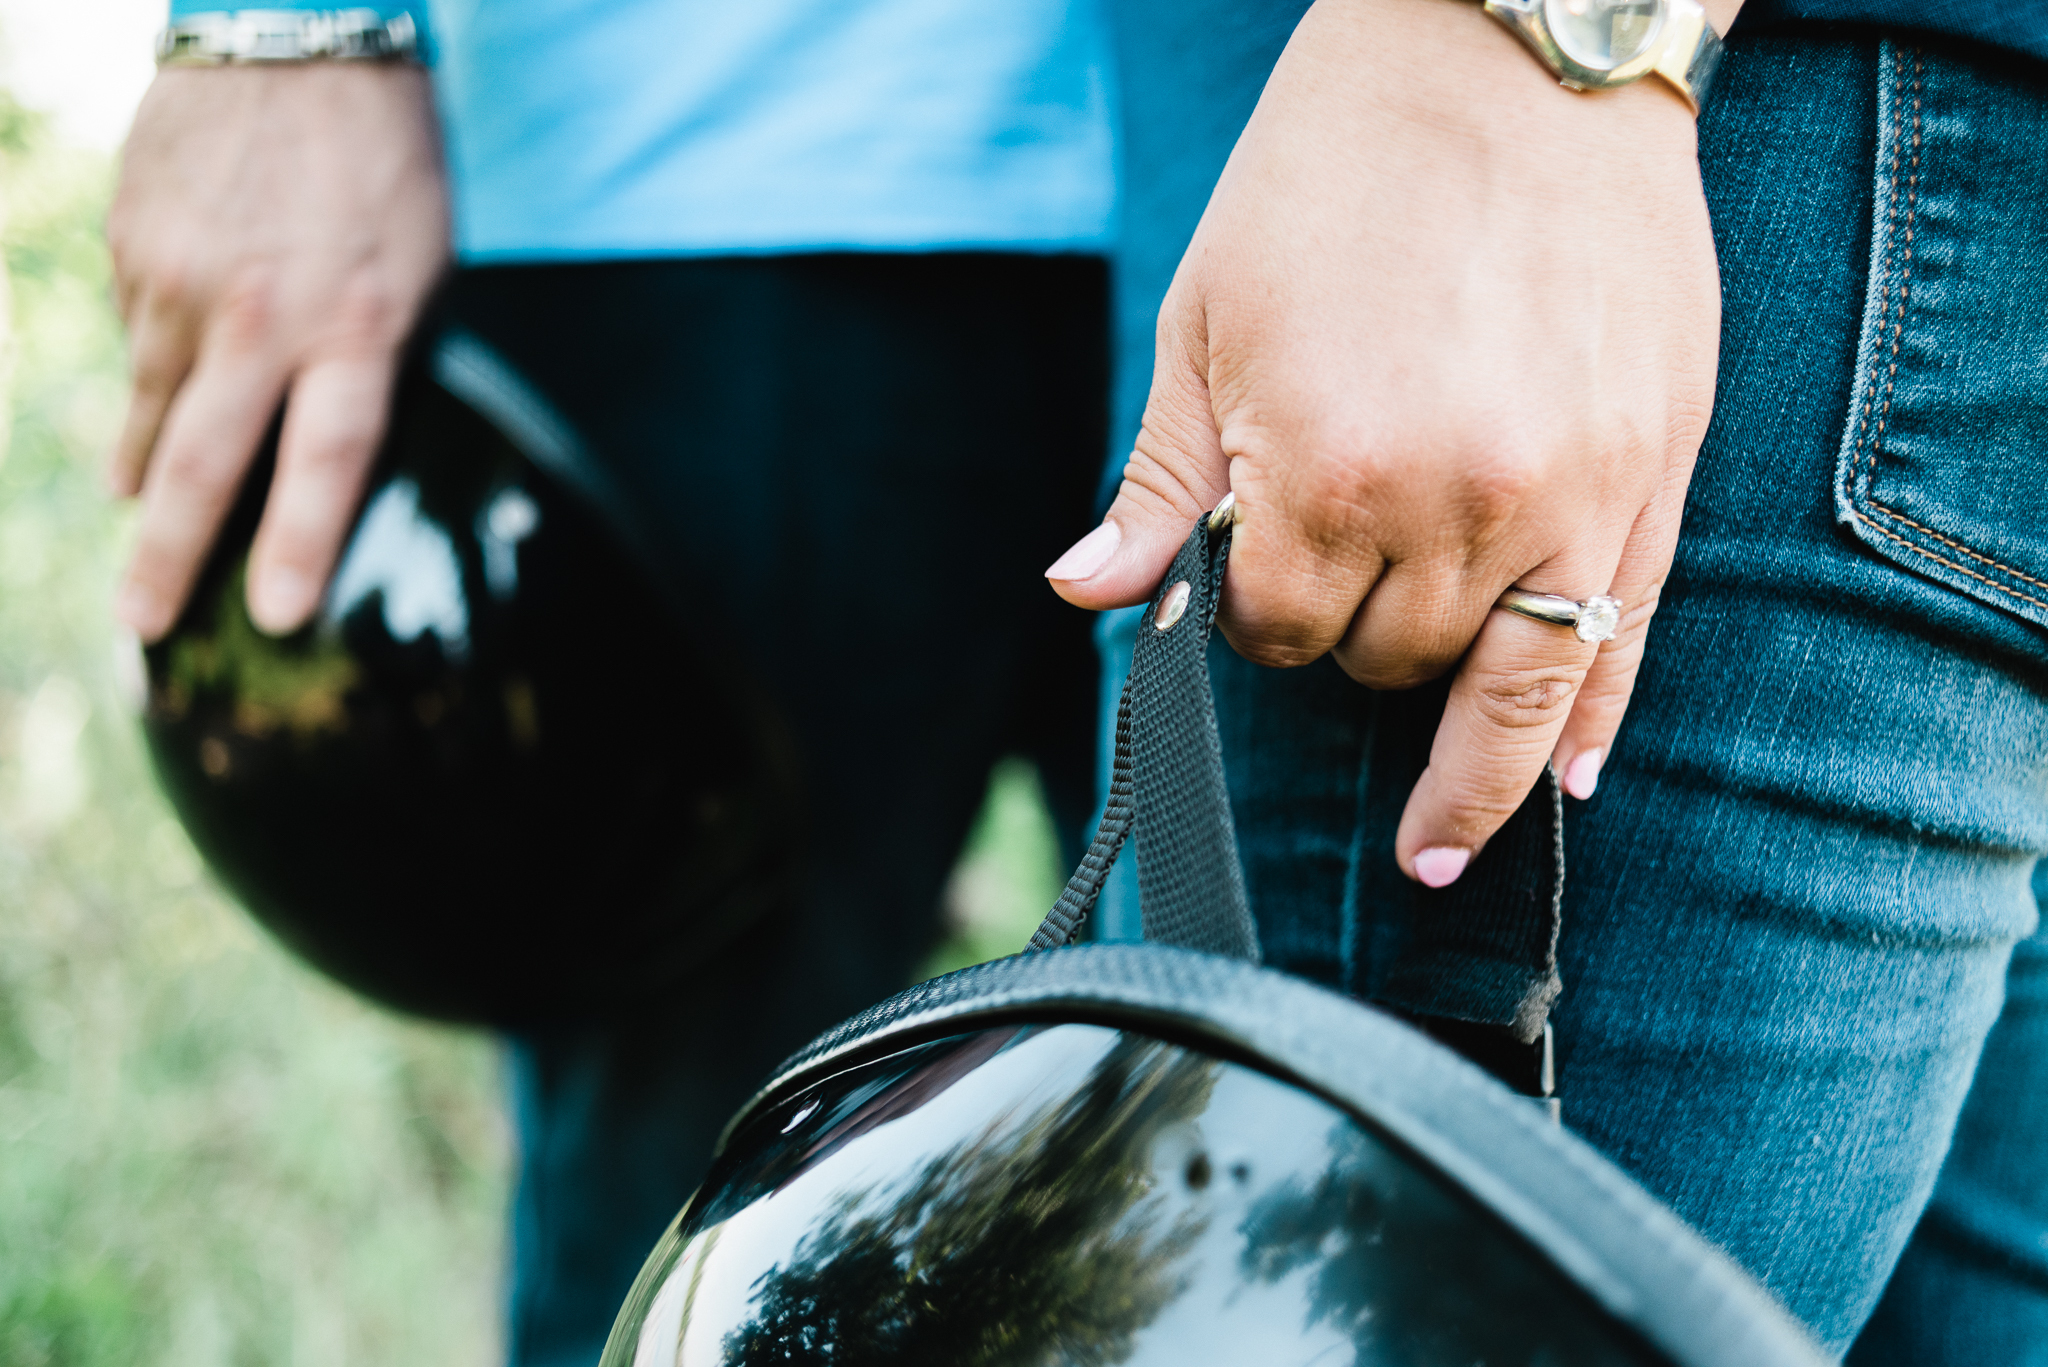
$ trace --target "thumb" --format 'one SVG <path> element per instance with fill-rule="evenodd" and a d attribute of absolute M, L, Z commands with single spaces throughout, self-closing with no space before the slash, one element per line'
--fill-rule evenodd
<path fill-rule="evenodd" d="M 1153 594 L 1196 519 L 1214 507 L 1229 491 L 1229 465 L 1216 428 L 1207 380 L 1207 347 L 1196 306 L 1194 323 L 1177 329 L 1168 320 L 1178 309 L 1170 298 L 1161 318 L 1154 375 L 1140 436 L 1125 466 L 1120 489 L 1103 523 L 1063 554 L 1045 573 L 1057 594 L 1077 606 L 1099 610 L 1144 602 Z"/>

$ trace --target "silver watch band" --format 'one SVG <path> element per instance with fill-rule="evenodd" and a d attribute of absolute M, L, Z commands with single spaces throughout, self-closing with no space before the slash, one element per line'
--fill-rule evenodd
<path fill-rule="evenodd" d="M 157 38 L 156 54 L 158 65 L 212 65 L 250 63 L 284 63 L 323 60 L 389 61 L 420 60 L 419 35 L 410 13 L 401 13 L 387 20 L 372 8 L 316 11 L 255 9 L 191 14 L 171 23 Z"/>

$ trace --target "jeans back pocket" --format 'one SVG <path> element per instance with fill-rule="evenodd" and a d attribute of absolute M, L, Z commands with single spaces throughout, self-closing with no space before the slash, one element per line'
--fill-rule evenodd
<path fill-rule="evenodd" d="M 1973 49 L 1927 49 L 1889 40 L 1882 51 L 1871 265 L 1852 402 L 1837 459 L 1837 516 L 1872 550 L 1902 567 L 2034 623 L 2048 627 L 2048 66 Z"/>

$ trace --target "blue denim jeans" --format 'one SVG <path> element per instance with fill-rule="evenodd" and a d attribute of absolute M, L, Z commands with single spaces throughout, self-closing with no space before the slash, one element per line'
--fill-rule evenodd
<path fill-rule="evenodd" d="M 2036 861 L 2048 846 L 2048 68 L 1983 50 L 1866 32 L 1786 30 L 1737 40 L 1702 126 L 1702 163 L 1724 278 L 1720 396 L 1689 498 L 1685 531 L 1627 721 L 1591 801 L 1569 804 L 1558 1040 L 1565 1119 L 1754 1271 L 1831 1346 L 1861 1363 L 2048 1363 L 2048 941 L 2037 937 Z M 1211 658 L 1245 871 L 1270 962 L 1370 998 L 1413 921 L 1414 894 L 1392 860 L 1392 833 L 1441 711 L 1442 687 L 1375 695 L 1324 662 L 1297 671 L 1262 670 L 1218 646 Z M 1119 435 L 1134 431 L 1149 371 L 1153 314 L 1228 148 L 1301 6 L 1213 0 L 1126 0 L 1120 22 L 1127 118 L 1127 245 L 1118 264 Z M 1131 616 L 1104 621 L 1108 676 L 1120 675 Z M 1130 934 L 1129 901 L 1113 898 L 1102 932 Z"/>

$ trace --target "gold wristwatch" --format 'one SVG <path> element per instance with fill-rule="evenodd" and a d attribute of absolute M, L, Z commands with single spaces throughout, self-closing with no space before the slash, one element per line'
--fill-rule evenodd
<path fill-rule="evenodd" d="M 1722 52 L 1722 42 L 1697 0 L 1484 0 L 1484 10 L 1510 29 L 1566 87 L 1587 92 L 1617 88 L 1653 74 L 1667 81 L 1698 114 Z"/>

